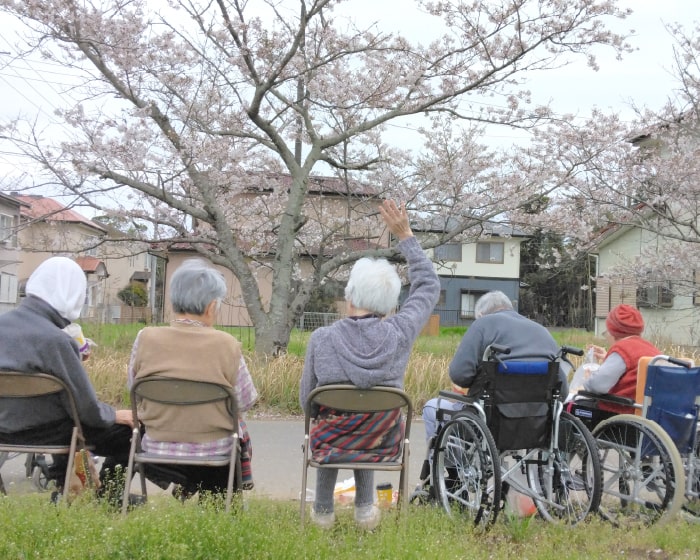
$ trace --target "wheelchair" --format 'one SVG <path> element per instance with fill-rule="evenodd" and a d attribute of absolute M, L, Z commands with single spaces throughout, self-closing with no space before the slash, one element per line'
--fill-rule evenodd
<path fill-rule="evenodd" d="M 603 498 L 599 509 L 602 516 L 617 525 L 634 522 L 645 524 L 662 523 L 671 519 L 682 509 L 689 518 L 700 520 L 700 441 L 698 435 L 698 410 L 700 406 L 700 368 L 692 367 L 687 361 L 663 355 L 641 359 L 638 367 L 637 396 L 633 399 L 581 391 L 578 399 L 572 403 L 571 412 L 589 426 L 597 443 L 603 475 Z M 622 405 L 630 408 L 631 414 L 600 413 L 599 403 Z"/>
<path fill-rule="evenodd" d="M 27 453 L 25 460 L 25 474 L 26 478 L 31 479 L 32 484 L 37 491 L 41 492 L 45 492 L 49 490 L 49 486 L 53 481 L 55 484 L 56 475 L 52 472 L 50 463 L 47 463 L 45 454 L 35 453 Z M 4 451 L 0 453 L 0 471 L 6 461 L 13 459 L 20 455 L 19 453 L 12 453 Z M 5 494 L 6 491 L 2 477 L 0 474 L 0 493 Z"/>
<path fill-rule="evenodd" d="M 566 354 L 583 354 L 579 349 L 562 347 L 555 360 L 503 360 L 510 352 L 509 348 L 494 344 L 487 348 L 479 368 L 478 379 L 483 380 L 483 391 L 478 399 L 447 391 L 440 391 L 440 398 L 459 404 L 437 409 L 438 432 L 431 440 L 420 482 L 410 499 L 411 503 L 438 503 L 449 515 L 460 515 L 473 520 L 474 525 L 485 527 L 494 523 L 505 504 L 506 493 L 513 491 L 531 498 L 539 515 L 547 521 L 576 524 L 598 508 L 602 492 L 600 462 L 593 437 L 581 420 L 564 411 L 560 399 L 559 360 L 568 361 Z"/>

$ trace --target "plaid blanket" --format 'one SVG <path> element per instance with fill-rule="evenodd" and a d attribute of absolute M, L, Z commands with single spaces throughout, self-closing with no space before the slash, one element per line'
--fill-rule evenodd
<path fill-rule="evenodd" d="M 313 460 L 322 463 L 357 462 L 381 462 L 398 460 L 401 456 L 404 433 L 404 424 L 400 409 L 379 413 L 341 413 L 325 407 L 321 407 L 311 427 L 310 434 Z"/>

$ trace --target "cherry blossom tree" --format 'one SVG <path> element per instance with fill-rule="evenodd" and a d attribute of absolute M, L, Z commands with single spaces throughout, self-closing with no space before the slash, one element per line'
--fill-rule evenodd
<path fill-rule="evenodd" d="M 229 0 L 156 2 L 141 0 L 0 0 L 0 8 L 27 25 L 28 49 L 72 69 L 85 80 L 65 97 L 75 100 L 58 113 L 71 132 L 58 140 L 47 137 L 39 126 L 18 122 L 3 128 L 0 135 L 44 168 L 47 180 L 100 211 L 149 222 L 149 240 L 185 243 L 235 274 L 256 331 L 256 349 L 271 355 L 285 350 L 293 324 L 316 287 L 361 255 L 391 256 L 393 250 L 381 244 L 376 216 L 370 211 L 324 216 L 310 194 L 319 192 L 319 175 L 332 177 L 367 202 L 388 197 L 407 201 L 417 220 L 439 216 L 451 225 L 443 235 L 426 240 L 426 247 L 463 235 L 477 235 L 482 221 L 529 209 L 578 175 L 586 154 L 570 153 L 571 161 L 558 160 L 560 154 L 523 152 L 488 150 L 478 142 L 484 126 L 537 128 L 553 118 L 547 107 L 533 107 L 523 83 L 529 72 L 551 69 L 583 56 L 595 67 L 594 48 L 602 45 L 623 53 L 627 48 L 622 38 L 606 29 L 605 17 L 625 17 L 614 0 L 403 0 L 396 9 L 419 9 L 426 21 L 439 22 L 438 33 L 426 43 L 370 25 L 362 28 L 340 13 L 353 0 Z M 404 152 L 386 141 L 387 125 L 415 115 L 425 116 L 423 149 Z M 270 299 L 262 298 L 256 276 L 261 267 L 271 272 L 272 288 Z M 313 273 L 300 275 L 298 265 L 303 254 L 313 261 Z M 341 242 L 367 231 L 363 247 Z M 548 168 L 557 161 L 557 174 Z"/>
<path fill-rule="evenodd" d="M 627 258 L 621 254 L 618 264 L 607 273 L 610 279 L 627 280 L 633 286 L 665 287 L 671 285 L 675 295 L 691 296 L 698 292 L 700 260 L 700 25 L 689 28 L 676 24 L 667 27 L 674 41 L 674 57 L 667 104 L 656 110 L 639 107 L 634 123 L 622 122 L 614 115 L 597 112 L 582 127 L 559 121 L 535 133 L 527 164 L 541 163 L 551 170 L 550 180 L 559 181 L 561 186 L 548 203 L 548 211 L 536 216 L 545 231 L 557 231 L 567 236 L 573 248 L 595 250 L 598 243 L 607 236 L 631 228 L 643 230 L 641 250 Z M 519 216 L 511 214 L 511 220 L 528 219 L 532 224 L 531 216 Z"/>

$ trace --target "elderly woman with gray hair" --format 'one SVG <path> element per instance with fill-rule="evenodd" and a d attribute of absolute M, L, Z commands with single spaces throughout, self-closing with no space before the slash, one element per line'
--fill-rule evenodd
<path fill-rule="evenodd" d="M 401 283 L 395 268 L 384 259 L 359 259 L 352 268 L 345 292 L 347 317 L 313 332 L 309 340 L 300 387 L 300 402 L 304 408 L 309 395 L 315 387 L 337 383 L 348 383 L 363 388 L 379 385 L 402 388 L 405 371 L 414 341 L 427 321 L 439 297 L 439 281 L 432 264 L 413 235 L 405 207 L 399 207 L 392 201 L 384 201 L 379 209 L 382 218 L 389 229 L 399 240 L 398 249 L 407 260 L 410 289 L 408 296 L 397 313 L 391 314 L 397 306 Z M 341 414 L 333 410 L 321 408 L 312 428 L 310 448 L 316 461 L 328 463 L 357 460 L 368 461 L 393 460 L 400 451 L 403 425 L 399 412 L 367 414 Z M 380 512 L 374 504 L 373 471 L 355 470 L 355 521 L 360 528 L 371 530 L 380 522 Z M 334 507 L 334 491 L 338 469 L 319 469 L 317 473 L 316 496 L 311 515 L 312 521 L 322 528 L 331 528 L 335 522 Z"/>
<path fill-rule="evenodd" d="M 128 386 L 132 385 L 134 380 L 154 375 L 219 383 L 233 387 L 240 413 L 249 410 L 257 399 L 257 394 L 241 350 L 241 343 L 231 335 L 213 328 L 221 302 L 226 293 L 226 284 L 222 274 L 202 259 L 188 259 L 176 270 L 170 282 L 170 298 L 175 316 L 169 326 L 144 328 L 138 333 L 132 349 L 128 372 Z M 212 406 L 208 414 L 202 414 L 199 407 L 195 415 L 181 412 L 176 417 L 155 403 L 149 403 L 149 408 L 139 409 L 139 419 L 145 429 L 143 440 L 144 450 L 153 453 L 200 456 L 229 454 L 233 443 L 230 435 L 232 427 L 229 415 L 217 406 Z M 199 491 L 224 492 L 227 485 L 228 467 L 204 467 L 185 465 L 169 466 L 147 465 L 146 477 L 165 489 L 172 482 L 182 498 Z M 253 488 L 250 464 L 251 452 L 250 439 L 243 419 L 239 419 L 240 428 L 243 489 Z"/>

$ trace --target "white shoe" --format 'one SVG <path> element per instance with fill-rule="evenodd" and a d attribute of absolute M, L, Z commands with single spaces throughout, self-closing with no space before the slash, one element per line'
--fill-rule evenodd
<path fill-rule="evenodd" d="M 313 523 L 322 529 L 326 530 L 332 528 L 335 522 L 335 516 L 334 512 L 326 513 L 317 513 L 312 506 L 311 511 L 311 519 Z"/>
<path fill-rule="evenodd" d="M 361 528 L 367 530 L 373 530 L 379 525 L 381 518 L 381 511 L 374 505 L 355 507 L 354 517 L 356 524 Z"/>

